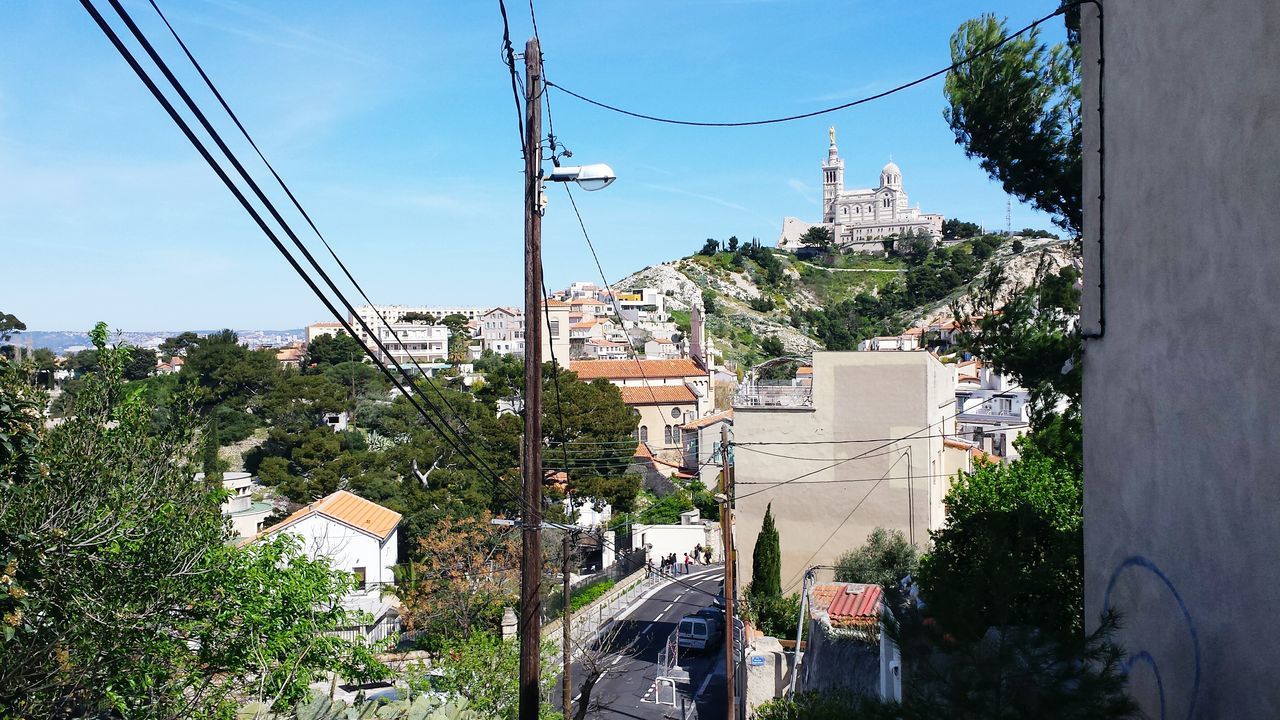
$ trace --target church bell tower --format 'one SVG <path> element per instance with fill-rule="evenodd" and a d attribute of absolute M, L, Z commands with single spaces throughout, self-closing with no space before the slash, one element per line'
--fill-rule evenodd
<path fill-rule="evenodd" d="M 843 160 L 839 157 L 835 139 L 835 129 L 832 125 L 829 129 L 829 142 L 828 157 L 823 166 L 823 223 L 832 223 L 836 222 L 836 202 L 840 193 L 844 189 L 843 171 L 844 167 Z"/>

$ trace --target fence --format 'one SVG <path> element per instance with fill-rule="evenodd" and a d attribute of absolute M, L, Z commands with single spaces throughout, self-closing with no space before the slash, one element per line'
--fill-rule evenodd
<path fill-rule="evenodd" d="M 658 575 L 648 576 L 647 570 L 642 568 L 625 577 L 608 593 L 595 602 L 573 614 L 571 623 L 573 644 L 578 647 L 588 647 L 594 642 L 598 634 L 612 622 L 616 616 L 629 606 L 643 593 L 662 580 Z M 552 662 L 561 663 L 560 652 L 562 636 L 562 621 L 558 619 L 543 626 L 542 635 L 543 640 L 554 644 L 557 652 Z"/>
<path fill-rule="evenodd" d="M 614 564 L 604 570 L 582 578 L 570 584 L 570 593 L 571 597 L 581 589 L 605 580 L 613 580 L 618 583 L 628 576 L 645 567 L 645 553 L 641 550 L 636 551 L 626 551 L 618 555 Z M 564 605 L 562 585 L 557 585 L 548 592 L 542 607 L 542 619 L 544 624 L 561 616 Z"/>
<path fill-rule="evenodd" d="M 381 643 L 401 630 L 401 622 L 397 613 L 389 612 L 370 624 L 366 624 L 333 630 L 329 634 L 333 635 L 350 642 L 357 641 L 365 641 L 371 644 Z"/>

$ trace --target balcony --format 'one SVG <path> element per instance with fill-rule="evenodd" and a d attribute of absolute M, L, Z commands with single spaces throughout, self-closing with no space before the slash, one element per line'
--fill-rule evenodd
<path fill-rule="evenodd" d="M 809 409 L 813 407 L 812 386 L 792 384 L 789 380 L 773 383 L 765 381 L 740 386 L 733 400 L 733 408 L 756 408 Z"/>

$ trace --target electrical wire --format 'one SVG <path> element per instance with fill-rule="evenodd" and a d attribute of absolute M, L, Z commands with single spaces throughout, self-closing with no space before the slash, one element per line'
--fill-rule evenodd
<path fill-rule="evenodd" d="M 357 291 L 386 329 L 398 340 L 397 334 L 338 255 L 285 181 L 275 169 L 221 93 L 157 4 L 155 0 L 150 0 L 150 4 L 169 31 L 205 84 L 292 203 L 324 246 L 347 279 Z M 429 383 L 441 400 L 458 419 L 464 429 L 475 436 L 463 417 L 451 403 L 435 383 Z M 423 378 L 429 376 L 410 351 L 408 358 Z"/>
<path fill-rule="evenodd" d="M 672 125 L 702 127 L 745 127 L 784 123 L 823 115 L 869 103 L 900 92 L 952 71 L 998 49 L 1015 38 L 1062 14 L 1075 7 L 1095 0 L 1080 0 L 1060 6 L 1053 12 L 1030 23 L 1017 31 L 1003 37 L 989 46 L 936 71 L 881 92 L 841 104 L 805 113 L 759 120 L 722 122 L 682 120 L 627 110 L 583 95 L 547 80 L 546 85 L 587 103 L 609 111 L 639 119 Z"/>
<path fill-rule="evenodd" d="M 867 438 L 865 439 L 829 440 L 817 441 L 751 441 L 747 442 L 735 441 L 730 444 L 745 449 L 752 449 L 748 446 L 793 446 L 816 445 L 831 445 L 889 441 L 897 438 Z M 957 438 L 963 435 L 959 433 L 937 433 L 939 434 L 919 435 L 913 439 L 938 438 Z M 1017 424 L 1000 426 L 991 432 L 999 432 L 1030 427 L 1026 422 Z"/>
<path fill-rule="evenodd" d="M 507 11 L 504 0 L 498 0 L 503 27 L 502 42 L 502 58 L 509 71 L 511 80 L 511 87 L 515 101 L 518 122 L 519 142 L 523 157 L 528 151 L 525 139 L 523 102 L 522 101 L 523 93 L 518 89 L 519 81 L 519 75 L 515 66 L 515 54 L 510 38 L 510 31 Z"/>

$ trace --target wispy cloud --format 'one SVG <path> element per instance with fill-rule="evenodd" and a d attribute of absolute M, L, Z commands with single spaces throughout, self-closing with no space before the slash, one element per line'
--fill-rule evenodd
<path fill-rule="evenodd" d="M 243 27 L 234 27 L 202 18 L 187 16 L 184 21 L 243 38 L 263 45 L 305 53 L 336 56 L 346 61 L 368 66 L 383 66 L 384 62 L 354 48 L 301 29 L 286 20 L 256 8 L 250 7 L 233 0 L 207 0 L 208 3 L 252 21 L 259 26 L 259 31 L 248 30 Z"/>
<path fill-rule="evenodd" d="M 752 212 L 750 209 L 737 203 L 713 196 L 695 192 L 680 188 L 671 186 L 654 184 L 645 184 L 644 187 L 658 191 L 681 195 L 709 202 L 733 209 L 745 212 Z"/>
<path fill-rule="evenodd" d="M 815 198 L 813 192 L 809 186 L 801 180 L 794 178 L 789 178 L 785 183 L 798 194 L 805 198 L 808 202 L 816 207 L 821 207 L 821 203 Z"/>
<path fill-rule="evenodd" d="M 849 102 L 873 94 L 881 89 L 881 83 L 873 82 L 867 82 L 807 98 L 803 102 Z"/>

